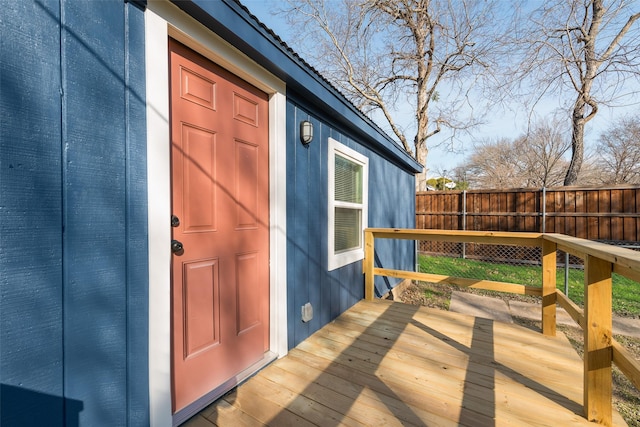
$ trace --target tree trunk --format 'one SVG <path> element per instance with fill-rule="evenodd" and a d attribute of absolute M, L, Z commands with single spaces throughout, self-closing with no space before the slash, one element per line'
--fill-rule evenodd
<path fill-rule="evenodd" d="M 585 121 L 584 117 L 585 103 L 579 98 L 573 110 L 572 123 L 572 139 L 571 143 L 572 149 L 572 154 L 570 163 L 565 176 L 564 183 L 565 186 L 576 185 L 582 165 L 584 154 L 584 137 Z"/>
<path fill-rule="evenodd" d="M 422 172 L 416 174 L 416 191 L 427 191 L 427 172 L 426 163 L 427 151 L 426 144 L 422 143 L 420 146 L 416 146 L 416 159 L 423 167 Z"/>

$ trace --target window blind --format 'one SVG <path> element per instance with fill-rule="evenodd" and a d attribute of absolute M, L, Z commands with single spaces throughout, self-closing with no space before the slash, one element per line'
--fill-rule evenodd
<path fill-rule="evenodd" d="M 354 203 L 362 203 L 363 166 L 336 154 L 335 159 L 335 200 L 338 201 Z"/>
<path fill-rule="evenodd" d="M 334 231 L 335 235 L 334 240 L 334 248 L 335 252 L 339 252 L 360 247 L 361 245 L 361 209 L 335 208 L 334 227 Z"/>

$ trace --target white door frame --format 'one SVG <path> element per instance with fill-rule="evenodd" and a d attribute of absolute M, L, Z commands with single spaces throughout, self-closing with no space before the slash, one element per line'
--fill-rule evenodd
<path fill-rule="evenodd" d="M 171 207 L 168 37 L 174 38 L 252 84 L 269 95 L 269 164 L 270 194 L 270 351 L 280 357 L 287 354 L 286 234 L 286 88 L 285 84 L 209 30 L 167 1 L 149 1 L 145 16 L 146 54 L 147 156 L 149 258 L 149 390 L 150 422 L 152 426 L 171 427 L 173 423 L 171 399 L 171 303 L 170 292 L 171 278 L 170 223 Z"/>

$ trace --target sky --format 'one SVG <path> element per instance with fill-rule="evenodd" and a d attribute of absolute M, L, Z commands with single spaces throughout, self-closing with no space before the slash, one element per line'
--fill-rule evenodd
<path fill-rule="evenodd" d="M 514 139 L 526 132 L 528 115 L 522 108 L 514 104 L 513 108 L 502 111 L 493 112 L 489 119 L 485 119 L 486 123 L 474 129 L 472 135 L 461 135 L 457 137 L 452 150 L 449 135 L 444 131 L 428 140 L 429 152 L 427 158 L 428 177 L 439 177 L 446 171 L 450 171 L 467 161 L 475 141 L 486 139 L 494 140 L 500 138 Z M 259 20 L 281 37 L 283 41 L 291 46 L 292 36 L 284 17 L 272 14 L 271 10 L 279 6 L 283 0 L 240 0 Z M 638 105 L 625 109 L 620 108 L 612 109 L 601 106 L 597 116 L 586 126 L 585 145 L 587 149 L 594 148 L 598 137 L 606 127 L 618 116 L 632 110 L 638 112 Z M 539 113 L 546 114 L 554 110 L 558 104 L 559 100 L 549 100 Z M 386 122 L 376 120 L 380 127 L 387 130 Z M 296 52 L 300 54 L 304 59 L 304 52 Z"/>

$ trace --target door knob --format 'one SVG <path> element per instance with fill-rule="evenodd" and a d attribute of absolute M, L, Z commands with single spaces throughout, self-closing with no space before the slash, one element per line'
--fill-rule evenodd
<path fill-rule="evenodd" d="M 180 241 L 176 240 L 172 240 L 171 245 L 171 249 L 173 253 L 179 254 L 179 255 L 183 253 L 184 249 L 183 245 Z"/>

